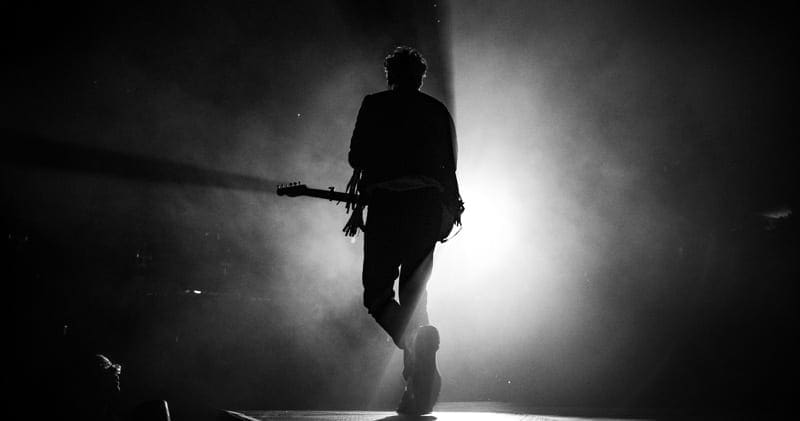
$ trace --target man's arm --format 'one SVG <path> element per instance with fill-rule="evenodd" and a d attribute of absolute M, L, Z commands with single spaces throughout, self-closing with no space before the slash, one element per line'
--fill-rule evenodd
<path fill-rule="evenodd" d="M 443 182 L 445 189 L 443 198 L 445 206 L 447 207 L 454 218 L 454 222 L 458 225 L 461 225 L 461 214 L 464 210 L 464 203 L 460 195 L 458 181 L 456 176 L 457 158 L 457 139 L 454 122 L 448 111 L 444 111 L 447 116 L 447 140 L 449 144 L 448 158 L 444 166 Z"/>
<path fill-rule="evenodd" d="M 450 165 L 452 165 L 452 170 L 454 173 L 457 168 L 458 152 L 458 148 L 456 132 L 454 122 L 452 117 L 448 111 L 446 110 L 447 117 L 448 121 L 448 136 L 450 140 L 452 153 Z"/>
<path fill-rule="evenodd" d="M 374 133 L 371 113 L 370 98 L 368 94 L 363 100 L 359 111 L 351 140 L 350 149 L 348 155 L 348 162 L 354 168 L 365 168 L 369 160 L 369 151 L 371 138 Z"/>

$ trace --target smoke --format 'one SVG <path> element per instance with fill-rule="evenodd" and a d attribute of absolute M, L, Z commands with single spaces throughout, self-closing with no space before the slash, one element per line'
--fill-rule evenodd
<path fill-rule="evenodd" d="M 429 292 L 429 313 L 442 334 L 443 400 L 501 400 L 540 404 L 623 404 L 636 400 L 667 367 L 673 351 L 696 337 L 688 334 L 702 308 L 723 320 L 724 310 L 741 292 L 719 281 L 725 257 L 738 255 L 719 238 L 735 225 L 735 216 L 782 206 L 788 185 L 784 132 L 769 125 L 783 115 L 772 91 L 796 68 L 760 64 L 783 62 L 779 32 L 757 13 L 751 28 L 742 11 L 685 5 L 576 2 L 454 2 L 446 4 L 346 2 L 164 5 L 157 9 L 115 6 L 46 15 L 27 11 L 46 36 L 17 47 L 20 62 L 3 77 L 8 98 L 2 126 L 85 146 L 261 178 L 266 183 L 301 181 L 312 187 L 342 189 L 350 175 L 345 156 L 362 96 L 384 88 L 382 54 L 398 43 L 418 46 L 431 64 L 423 90 L 450 104 L 459 138 L 459 178 L 466 207 L 463 232 L 437 249 Z M 317 199 L 293 198 L 195 185 L 162 184 L 3 166 L 9 209 L 52 246 L 47 257 L 62 263 L 48 270 L 49 282 L 70 295 L 70 317 L 83 313 L 117 330 L 109 357 L 126 365 L 122 388 L 133 376 L 148 393 L 195 390 L 198 400 L 225 406 L 386 406 L 398 398 L 400 355 L 361 307 L 361 240 L 352 244 L 339 232 L 346 219 L 343 207 Z"/>
<path fill-rule="evenodd" d="M 241 402 L 261 401 L 263 405 L 309 405 L 306 393 L 316 395 L 318 404 L 361 401 L 368 385 L 355 382 L 379 368 L 368 368 L 382 361 L 381 349 L 354 335 L 354 322 L 363 326 L 366 318 L 360 302 L 360 244 L 350 244 L 340 231 L 346 217 L 342 205 L 305 198 L 290 199 L 223 191 L 194 191 L 181 187 L 158 197 L 159 220 L 188 221 L 190 229 L 222 235 L 210 257 L 228 259 L 229 272 L 224 278 L 212 279 L 208 275 L 220 262 L 199 263 L 186 274 L 187 283 L 208 280 L 204 286 L 210 290 L 233 291 L 244 296 L 263 299 L 263 306 L 249 305 L 226 311 L 226 320 L 253 320 L 254 332 L 219 325 L 211 331 L 223 350 L 240 349 L 234 355 L 253 364 L 249 367 L 211 365 L 220 372 L 209 376 L 209 395 L 222 400 L 213 384 L 229 377 L 240 383 L 244 372 L 254 377 Z M 324 46 L 305 46 L 298 51 L 282 50 L 287 61 L 282 71 L 270 68 L 275 62 L 244 56 L 240 61 L 261 66 L 247 71 L 255 80 L 238 82 L 249 85 L 261 82 L 272 87 L 263 91 L 263 101 L 231 107 L 182 94 L 156 99 L 161 133 L 181 134 L 179 157 L 194 157 L 198 165 L 260 176 L 266 180 L 306 182 L 310 187 L 341 189 L 349 176 L 345 158 L 352 126 L 362 95 L 379 87 L 368 82 L 381 79 L 380 73 L 365 81 L 366 62 L 348 60 L 344 54 L 334 66 L 327 63 L 331 56 Z M 324 10 L 322 26 L 328 29 L 337 27 L 336 11 Z M 179 232 L 184 241 L 180 249 L 190 254 L 196 239 Z M 255 57 L 269 50 L 261 49 L 247 52 Z M 203 262 L 202 255 L 186 261 Z M 198 322 L 189 317 L 187 324 Z M 200 356 L 196 362 L 208 361 Z"/>
<path fill-rule="evenodd" d="M 740 142 L 748 142 L 743 132 L 721 144 L 730 126 L 747 127 L 736 118 L 737 106 L 751 100 L 748 90 L 730 90 L 737 81 L 752 80 L 737 66 L 725 66 L 752 52 L 750 41 L 738 34 L 740 22 L 709 10 L 680 5 L 670 10 L 633 4 L 510 2 L 457 2 L 452 5 L 452 46 L 456 123 L 459 139 L 459 176 L 466 205 L 463 233 L 439 249 L 429 290 L 432 319 L 442 329 L 442 371 L 450 375 L 444 398 L 513 399 L 530 402 L 628 402 L 647 386 L 679 339 L 672 335 L 695 298 L 680 300 L 675 294 L 701 275 L 710 233 L 716 229 L 713 215 L 729 212 L 719 200 L 726 175 L 720 174 L 719 159 L 737 159 Z"/>
<path fill-rule="evenodd" d="M 85 314 L 89 320 L 106 310 L 109 320 L 126 319 L 122 338 L 94 337 L 128 366 L 122 388 L 139 388 L 149 394 L 193 392 L 196 400 L 212 404 L 253 406 L 364 405 L 378 387 L 393 347 L 361 306 L 361 241 L 351 244 L 340 231 L 347 217 L 342 205 L 318 200 L 178 184 L 156 184 L 71 174 L 57 176 L 23 171 L 13 174 L 28 180 L 15 202 L 20 208 L 47 197 L 48 207 L 32 207 L 29 223 L 67 249 L 78 243 L 88 250 L 82 275 L 91 281 L 75 281 L 71 314 Z M 354 23 L 350 3 L 264 4 L 250 8 L 212 3 L 197 6 L 165 5 L 158 10 L 102 9 L 77 20 L 78 33 L 65 36 L 61 46 L 38 52 L 36 64 L 67 58 L 57 76 L 51 66 L 33 68 L 22 80 L 40 78 L 34 96 L 25 83 L 8 87 L 19 108 L 4 116 L 4 125 L 60 141 L 133 155 L 145 162 L 157 159 L 261 178 L 272 187 L 279 182 L 302 181 L 312 187 L 343 189 L 351 173 L 345 159 L 355 118 L 363 95 L 385 88 L 381 62 L 387 40 L 368 37 Z M 107 302 L 102 312 L 86 305 L 100 288 Z M 50 221 L 53 208 L 60 213 L 58 221 Z M 113 262 L 123 262 L 121 269 L 112 269 Z"/>

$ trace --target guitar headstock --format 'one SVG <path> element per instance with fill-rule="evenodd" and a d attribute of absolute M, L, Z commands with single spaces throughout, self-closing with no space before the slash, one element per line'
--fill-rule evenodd
<path fill-rule="evenodd" d="M 305 193 L 308 189 L 306 185 L 299 182 L 293 182 L 295 183 L 283 184 L 277 186 L 277 195 L 282 196 L 296 197 L 301 195 Z"/>

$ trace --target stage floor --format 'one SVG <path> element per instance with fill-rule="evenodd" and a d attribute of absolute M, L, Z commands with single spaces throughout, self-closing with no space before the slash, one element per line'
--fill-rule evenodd
<path fill-rule="evenodd" d="M 404 417 L 388 411 L 239 411 L 235 412 L 247 417 L 242 419 L 265 421 L 379 421 L 409 421 L 413 420 L 428 421 L 537 421 L 622 420 L 630 421 L 639 420 L 647 420 L 651 418 L 637 418 L 594 416 L 586 415 L 587 410 L 579 411 L 581 416 L 558 415 L 559 410 L 538 411 L 508 404 L 489 402 L 462 402 L 458 403 L 441 403 L 436 406 L 435 410 L 431 415 L 420 417 Z M 564 410 L 563 414 L 575 414 L 575 410 Z"/>

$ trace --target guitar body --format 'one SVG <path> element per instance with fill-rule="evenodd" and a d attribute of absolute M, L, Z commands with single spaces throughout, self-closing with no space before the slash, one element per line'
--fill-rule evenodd
<path fill-rule="evenodd" d="M 442 212 L 441 225 L 439 239 L 440 242 L 446 242 L 456 224 L 456 215 L 448 209 L 449 208 L 442 203 Z"/>

